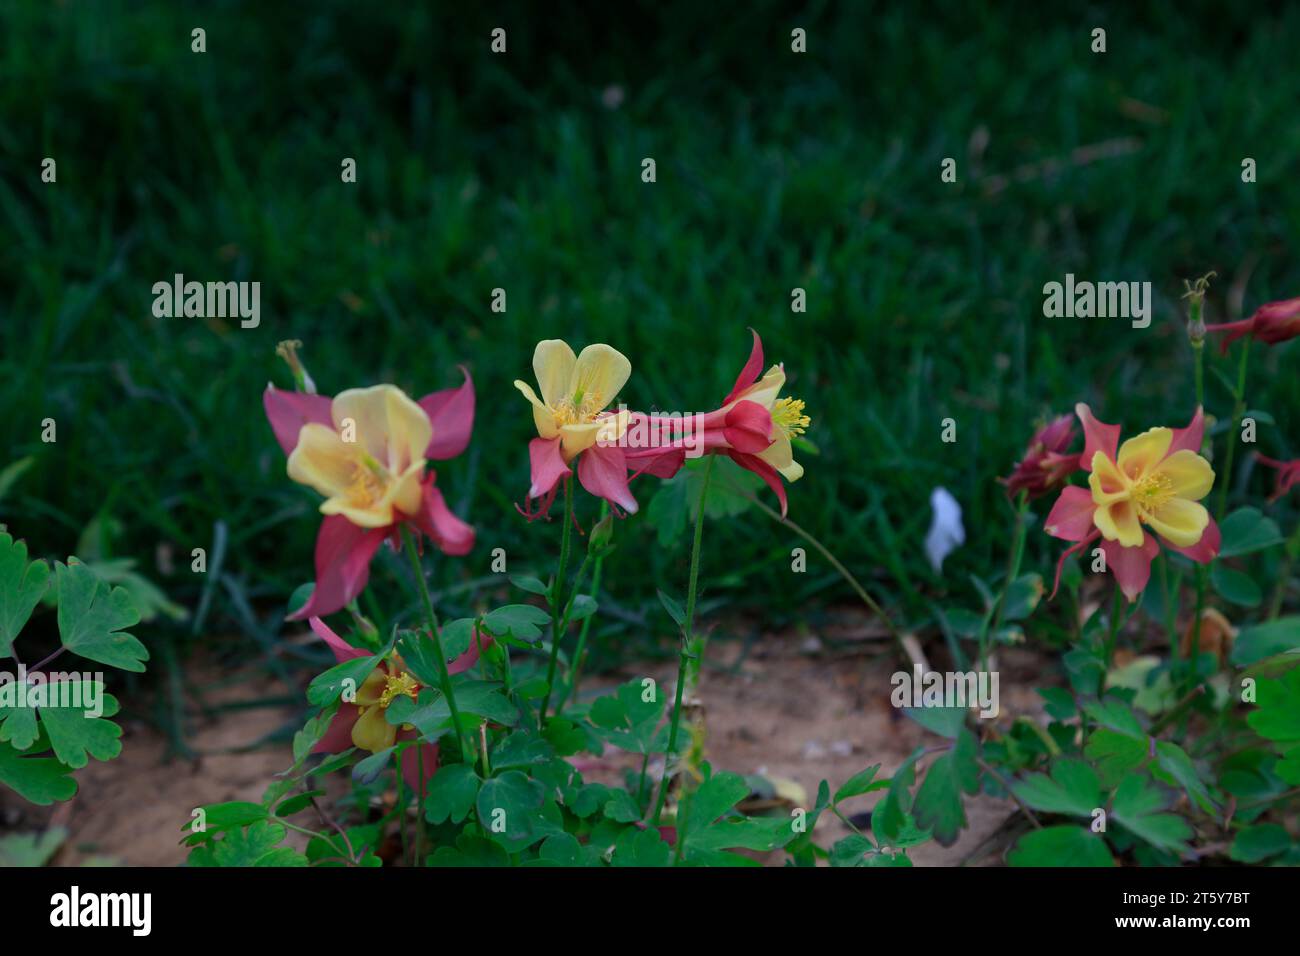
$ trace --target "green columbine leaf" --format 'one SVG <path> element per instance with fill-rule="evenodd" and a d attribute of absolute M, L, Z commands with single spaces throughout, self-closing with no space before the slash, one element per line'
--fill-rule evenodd
<path fill-rule="evenodd" d="M 542 637 L 542 630 L 550 621 L 550 615 L 545 611 L 532 605 L 514 604 L 495 609 L 483 617 L 483 624 L 488 632 L 497 637 L 511 637 L 518 641 L 530 644 L 537 642 Z"/>
<path fill-rule="evenodd" d="M 1059 825 L 1030 831 L 1021 837 L 1008 856 L 1007 861 L 1013 867 L 1114 867 L 1115 862 L 1102 838 L 1085 827 L 1074 825 Z"/>
<path fill-rule="evenodd" d="M 1003 602 L 1003 620 L 1009 622 L 1023 620 L 1032 614 L 1044 596 L 1045 588 L 1042 576 L 1036 573 L 1027 573 L 1014 580 L 1007 589 Z"/>
<path fill-rule="evenodd" d="M 143 644 L 133 636 L 121 630 L 139 622 L 139 615 L 127 591 L 120 587 L 111 587 L 98 579 L 90 569 L 75 558 L 70 558 L 68 564 L 57 563 L 55 572 L 58 597 L 58 625 L 63 645 L 67 650 L 93 661 L 133 672 L 143 672 L 149 655 Z"/>
<path fill-rule="evenodd" d="M 1243 828 L 1237 835 L 1232 844 L 1229 855 L 1231 859 L 1248 864 L 1258 863 L 1287 851 L 1291 846 L 1291 837 L 1287 830 L 1278 824 L 1264 823 Z"/>
<path fill-rule="evenodd" d="M 1230 660 L 1237 665 L 1251 665 L 1270 657 L 1290 651 L 1300 650 L 1300 616 L 1293 615 L 1243 628 L 1233 644 Z"/>
<path fill-rule="evenodd" d="M 1211 567 L 1210 580 L 1216 592 L 1227 601 L 1245 607 L 1256 607 L 1262 602 L 1262 592 L 1260 586 L 1247 574 L 1216 561 Z"/>
<path fill-rule="evenodd" d="M 910 813 L 912 804 L 910 789 L 915 780 L 915 764 L 925 752 L 925 748 L 917 748 L 900 766 L 890 779 L 886 795 L 872 810 L 872 829 L 878 843 L 888 846 L 899 846 L 899 839 L 912 822 Z"/>
<path fill-rule="evenodd" d="M 45 594 L 49 576 L 49 566 L 42 561 L 29 562 L 26 543 L 6 533 L 0 533 L 0 658 L 9 657 L 14 640 L 25 625 L 36 605 Z"/>
<path fill-rule="evenodd" d="M 19 700 L 19 694 L 24 691 L 23 685 L 16 681 L 9 679 L 11 675 L 3 674 L 0 683 L 0 742 L 10 742 L 16 749 L 25 751 L 30 748 L 38 736 L 37 709 Z"/>
<path fill-rule="evenodd" d="M 1253 507 L 1243 507 L 1228 515 L 1220 524 L 1222 539 L 1219 558 L 1228 558 L 1252 553 L 1282 543 L 1283 538 L 1275 522 Z"/>
<path fill-rule="evenodd" d="M 214 833 L 246 826 L 268 819 L 268 810 L 264 805 L 245 801 L 231 801 L 200 807 L 201 815 L 194 817 L 181 826 L 183 830 L 200 833 Z M 201 820 L 202 830 L 196 830 L 196 825 Z"/>
<path fill-rule="evenodd" d="M 601 697 L 592 703 L 589 713 L 589 718 L 597 734 L 609 743 L 623 750 L 646 755 L 662 748 L 661 733 L 656 733 L 656 727 L 663 712 L 664 704 L 657 684 L 644 684 L 639 680 L 632 680 L 618 687 L 614 694 Z"/>
<path fill-rule="evenodd" d="M 1100 783 L 1096 774 L 1085 762 L 1075 759 L 1061 759 L 1051 766 L 1050 776 L 1040 773 L 1031 774 L 1012 786 L 1016 796 L 1033 809 L 1043 812 L 1090 817 L 1094 810 L 1101 806 Z"/>
<path fill-rule="evenodd" d="M 84 767 L 90 757 L 103 761 L 115 758 L 121 751 L 121 729 L 108 719 L 120 710 L 116 698 L 104 692 L 102 683 L 94 681 L 71 681 L 46 685 L 47 698 L 59 703 L 68 702 L 68 706 L 39 706 L 39 715 L 56 757 L 73 769 Z M 88 716 L 87 711 L 90 700 L 96 700 L 101 710 L 101 716 Z"/>
<path fill-rule="evenodd" d="M 335 665 L 313 679 L 307 688 L 307 699 L 312 705 L 322 707 L 338 701 L 346 689 L 354 695 L 381 660 L 378 656 L 367 656 L 347 660 Z"/>
<path fill-rule="evenodd" d="M 76 793 L 77 785 L 70 775 L 72 770 L 54 758 L 25 755 L 7 743 L 0 743 L 0 783 L 12 789 L 29 802 L 42 806 L 58 801 L 69 799 Z"/>
<path fill-rule="evenodd" d="M 967 824 L 961 793 L 975 794 L 979 788 L 978 746 L 974 734 L 963 728 L 957 736 L 954 747 L 937 758 L 931 765 L 915 797 L 913 812 L 918 827 L 932 831 L 934 837 L 941 845 L 950 846 Z"/>
<path fill-rule="evenodd" d="M 231 830 L 223 836 L 193 850 L 188 859 L 189 866 L 206 867 L 287 867 L 306 866 L 308 862 L 306 857 L 291 848 L 277 845 L 286 837 L 286 828 L 263 820 L 242 830 Z"/>
<path fill-rule="evenodd" d="M 657 592 L 660 602 L 671 618 L 679 627 L 684 626 L 685 614 L 680 603 L 675 599 L 665 593 L 662 589 L 658 589 Z"/>
<path fill-rule="evenodd" d="M 888 779 L 876 781 L 874 778 L 882 765 L 876 764 L 861 771 L 853 776 L 836 791 L 832 802 L 837 805 L 844 800 L 887 787 L 889 783 Z"/>
<path fill-rule="evenodd" d="M 754 861 L 720 851 L 731 848 L 770 849 L 790 841 L 796 836 L 789 819 L 780 818 L 719 820 L 750 793 L 750 786 L 741 775 L 733 773 L 718 773 L 706 780 L 686 799 L 684 828 L 678 835 L 683 840 L 682 855 L 685 861 L 705 865 L 748 865 Z"/>
<path fill-rule="evenodd" d="M 436 824 L 448 821 L 458 824 L 464 821 L 475 805 L 481 782 L 471 765 L 463 764 L 452 764 L 439 769 L 430 782 L 425 802 L 425 814 L 428 821 Z"/>
<path fill-rule="evenodd" d="M 622 789 L 614 789 L 609 792 L 609 798 L 604 805 L 603 812 L 606 817 L 617 822 L 630 823 L 640 819 L 642 811 L 630 793 Z"/>
<path fill-rule="evenodd" d="M 437 648 L 431 637 L 423 631 L 406 631 L 398 638 L 397 648 L 406 667 L 424 686 L 438 687 L 441 680 Z M 443 652 L 446 656 L 444 663 L 449 663 L 468 651 L 474 635 L 474 621 L 469 617 L 448 622 L 442 626 L 439 635 Z"/>
<path fill-rule="evenodd" d="M 433 867 L 504 867 L 509 865 L 509 860 L 506 850 L 496 843 L 478 836 L 462 833 L 457 837 L 455 846 L 441 846 L 427 860 L 427 865 Z"/>
<path fill-rule="evenodd" d="M 1180 855 L 1187 852 L 1186 840 L 1194 834 L 1184 818 L 1174 814 L 1160 812 L 1170 803 L 1164 792 L 1139 774 L 1133 773 L 1124 778 L 1113 796 L 1111 816 L 1134 835 L 1158 848 Z"/>
<path fill-rule="evenodd" d="M 539 847 L 537 859 L 526 862 L 524 866 L 563 867 L 577 867 L 587 865 L 587 857 L 584 848 L 575 837 L 568 833 L 559 833 L 547 837 Z"/>
<path fill-rule="evenodd" d="M 510 575 L 509 580 L 516 587 L 527 592 L 535 594 L 543 597 L 549 598 L 550 590 L 548 586 L 538 578 L 532 576 L 518 575 Z"/>
<path fill-rule="evenodd" d="M 1185 790 L 1190 798 L 1198 804 L 1203 811 L 1213 814 L 1218 812 L 1218 803 L 1215 797 L 1202 779 L 1199 772 L 1189 756 L 1182 748 L 1171 742 L 1161 741 L 1156 744 L 1157 771 L 1153 771 L 1155 776 L 1160 777 L 1160 770 L 1170 778 L 1168 782 L 1174 782 Z"/>
<path fill-rule="evenodd" d="M 614 850 L 611 861 L 615 867 L 668 867 L 670 860 L 672 849 L 661 837 L 658 831 L 653 828 L 642 830 L 630 827 L 620 833 L 614 844 Z"/>
<path fill-rule="evenodd" d="M 519 712 L 504 695 L 501 682 L 467 680 L 452 684 L 458 710 L 464 723 L 466 717 L 484 719 L 507 726 L 513 726 L 519 719 Z M 451 712 L 447 701 L 436 688 L 426 687 L 420 694 L 417 706 L 408 713 L 401 711 L 401 722 L 414 724 L 428 741 L 435 740 L 451 726 Z"/>
<path fill-rule="evenodd" d="M 542 807 L 545 795 L 543 786 L 519 771 L 512 770 L 483 782 L 477 795 L 476 806 L 479 824 L 488 837 L 501 843 L 513 852 L 527 845 L 533 839 L 540 838 L 534 825 L 537 810 Z"/>

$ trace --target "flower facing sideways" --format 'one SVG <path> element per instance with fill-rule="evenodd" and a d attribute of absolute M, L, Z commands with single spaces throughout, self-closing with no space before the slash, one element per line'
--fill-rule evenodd
<path fill-rule="evenodd" d="M 460 455 L 468 443 L 473 424 L 474 394 L 468 372 L 462 386 L 428 395 L 417 403 L 392 384 L 349 390 L 333 397 L 267 388 L 263 403 L 275 435 L 288 455 L 288 477 L 317 491 L 326 498 L 319 508 L 324 517 L 315 549 L 316 584 L 310 600 L 291 619 L 326 615 L 341 609 L 364 589 L 374 554 L 385 539 L 399 547 L 401 527 L 410 526 L 448 554 L 466 554 L 473 548 L 474 530 L 450 512 L 426 462 Z"/>
<path fill-rule="evenodd" d="M 779 395 L 787 382 L 783 364 L 774 365 L 759 377 L 764 361 L 761 337 L 754 331 L 750 357 L 720 408 L 701 416 L 669 416 L 632 413 L 628 432 L 649 436 L 650 440 L 628 450 L 627 458 L 638 473 L 645 472 L 664 478 L 672 477 L 681 468 L 689 450 L 696 447 L 703 453 L 724 453 L 742 467 L 760 476 L 778 497 L 783 517 L 787 511 L 787 497 L 781 478 L 792 483 L 802 477 L 804 469 L 794 458 L 792 439 L 802 435 L 811 423 L 802 400 Z"/>
<path fill-rule="evenodd" d="M 354 700 L 341 702 L 325 733 L 313 748 L 313 753 L 340 753 L 354 746 L 372 753 L 377 753 L 392 747 L 399 741 L 418 739 L 418 734 L 412 725 L 394 725 L 387 720 L 387 709 L 398 696 L 406 696 L 417 699 L 422 686 L 406 668 L 400 657 L 394 655 L 378 664 L 356 689 Z M 439 750 L 437 744 L 421 743 L 403 750 L 401 762 L 403 777 L 408 785 L 423 792 L 428 781 L 438 770 Z M 370 656 L 366 651 L 351 646 L 318 617 L 310 617 L 311 629 L 328 644 L 338 663 Z M 476 639 L 466 652 L 448 664 L 449 673 L 455 674 L 466 670 L 478 661 L 479 647 Z"/>
<path fill-rule="evenodd" d="M 1300 335 L 1300 297 L 1263 304 L 1249 317 L 1240 321 L 1205 326 L 1207 332 L 1225 332 L 1220 344 L 1221 351 L 1226 353 L 1230 344 L 1238 338 L 1248 335 L 1270 345 L 1276 345 Z"/>
<path fill-rule="evenodd" d="M 546 515 L 562 482 L 572 475 L 571 463 L 578 458 L 578 480 L 591 494 L 605 499 L 617 510 L 636 513 L 638 506 L 627 485 L 627 466 L 622 448 L 617 446 L 627 426 L 628 413 L 604 411 L 628 380 L 631 364 L 620 352 L 605 344 L 587 345 L 577 357 L 565 341 L 555 339 L 538 342 L 532 364 L 541 393 L 540 398 L 528 384 L 517 379 L 513 384 L 531 404 L 538 436 L 529 443 L 531 482 L 524 514 L 530 519 Z M 536 512 L 530 509 L 534 499 L 541 503 Z"/>
<path fill-rule="evenodd" d="M 1210 492 L 1215 476 L 1210 464 L 1198 454 L 1204 431 L 1204 415 L 1199 407 L 1191 423 L 1184 429 L 1153 428 L 1118 445 L 1120 426 L 1098 422 L 1085 404 L 1075 408 L 1085 431 L 1085 448 L 1080 462 L 1089 473 L 1089 487 L 1069 486 L 1063 489 L 1045 524 L 1048 534 L 1075 543 L 1061 556 L 1056 575 L 1057 588 L 1064 559 L 1100 539 L 1107 564 L 1129 601 L 1135 600 L 1149 580 L 1151 562 L 1159 552 L 1159 542 L 1199 563 L 1207 563 L 1219 554 L 1220 531 L 1200 501 Z"/>

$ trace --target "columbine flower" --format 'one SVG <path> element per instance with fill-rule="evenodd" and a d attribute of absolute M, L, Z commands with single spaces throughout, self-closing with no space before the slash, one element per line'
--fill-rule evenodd
<path fill-rule="evenodd" d="M 1274 502 L 1287 494 L 1300 478 L 1300 458 L 1288 461 L 1277 460 L 1257 454 L 1258 461 L 1266 466 L 1277 469 L 1278 473 L 1274 492 L 1269 500 Z"/>
<path fill-rule="evenodd" d="M 1250 335 L 1262 342 L 1272 345 L 1300 336 L 1300 297 L 1267 303 L 1259 307 L 1249 318 L 1234 322 L 1206 326 L 1206 332 L 1225 332 L 1221 345 L 1221 351 L 1226 353 L 1231 342 L 1246 335 Z"/>
<path fill-rule="evenodd" d="M 422 686 L 406 668 L 400 656 L 394 655 L 376 666 L 356 690 L 354 702 L 341 702 L 325 733 L 313 749 L 313 753 L 340 753 L 353 746 L 375 754 L 392 747 L 399 741 L 417 739 L 419 735 L 413 726 L 406 724 L 399 726 L 387 722 L 387 709 L 398 696 L 417 699 Z M 402 752 L 402 775 L 408 785 L 422 792 L 438 768 L 439 750 L 437 744 L 421 743 Z M 351 646 L 318 617 L 311 617 L 309 623 L 313 631 L 328 644 L 338 663 L 369 656 L 368 652 Z M 477 662 L 480 653 L 477 638 L 466 652 L 448 664 L 449 673 L 455 674 L 466 670 Z"/>
<path fill-rule="evenodd" d="M 1073 418 L 1063 414 L 1041 428 L 1033 437 L 1023 457 L 1017 464 L 1011 475 L 1004 479 L 998 479 L 1006 486 L 1008 495 L 1014 496 L 1023 491 L 1032 499 L 1044 496 L 1064 484 L 1067 476 L 1081 467 L 1079 454 L 1070 455 L 1065 452 L 1073 442 L 1075 431 Z"/>
<path fill-rule="evenodd" d="M 436 473 L 424 470 L 428 460 L 443 460 L 460 454 L 468 443 L 473 424 L 474 394 L 470 375 L 462 369 L 466 381 L 459 387 L 433 393 L 416 403 L 392 384 L 345 391 L 334 397 L 282 391 L 268 385 L 263 404 L 278 441 L 289 456 L 288 473 L 293 480 L 314 488 L 327 498 L 319 508 L 324 517 L 315 548 L 316 583 L 311 598 L 291 619 L 325 615 L 343 608 L 365 588 L 373 555 L 386 538 L 395 548 L 400 546 L 400 527 L 407 525 L 431 539 L 444 553 L 462 555 L 473 549 L 474 530 L 450 512 L 434 482 Z"/>
<path fill-rule="evenodd" d="M 1085 431 L 1085 448 L 1080 462 L 1089 473 L 1089 487 L 1069 486 L 1063 489 L 1045 524 L 1047 534 L 1076 543 L 1062 554 L 1056 573 L 1057 587 L 1065 558 L 1100 539 L 1107 565 L 1130 601 L 1135 600 L 1149 580 L 1151 562 L 1159 551 L 1159 542 L 1199 563 L 1207 563 L 1219 553 L 1220 531 L 1200 501 L 1213 486 L 1214 473 L 1208 462 L 1198 454 L 1204 433 L 1204 417 L 1199 407 L 1190 425 L 1182 429 L 1154 428 L 1125 442 L 1117 449 L 1120 427 L 1096 421 L 1087 405 L 1079 404 L 1075 408 Z"/>
<path fill-rule="evenodd" d="M 531 404 L 539 437 L 530 442 L 531 483 L 525 508 L 520 510 L 530 519 L 546 515 L 562 482 L 572 474 L 570 463 L 578 457 L 578 479 L 589 492 L 608 501 L 614 509 L 634 513 L 639 508 L 627 485 L 627 467 L 622 448 L 616 446 L 627 426 L 627 412 L 609 413 L 604 411 L 629 378 L 631 364 L 620 352 L 605 344 L 588 345 L 577 357 L 563 340 L 543 340 L 534 348 L 533 367 L 541 392 L 541 398 L 522 380 L 513 383 Z M 529 510 L 534 499 L 541 502 L 536 511 Z"/>
<path fill-rule="evenodd" d="M 631 414 L 629 432 L 651 436 L 648 444 L 628 451 L 627 458 L 637 470 L 668 479 L 683 466 L 688 448 L 697 447 L 704 452 L 726 454 L 742 467 L 760 476 L 778 496 L 783 517 L 787 511 L 787 499 L 781 477 L 792 483 L 802 477 L 804 469 L 793 457 L 792 439 L 804 433 L 811 423 L 802 400 L 779 396 L 786 380 L 783 364 L 776 364 L 759 377 L 764 362 L 761 337 L 754 331 L 751 355 L 721 407 L 700 417 L 700 434 L 689 434 L 697 429 L 692 417 Z"/>

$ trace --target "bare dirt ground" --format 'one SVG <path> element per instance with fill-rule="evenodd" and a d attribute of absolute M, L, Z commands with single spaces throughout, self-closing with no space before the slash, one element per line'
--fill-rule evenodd
<path fill-rule="evenodd" d="M 859 624 L 833 645 L 794 636 L 766 635 L 742 654 L 739 644 L 711 644 L 700 690 L 706 726 L 705 756 L 715 768 L 797 783 L 810 807 L 822 778 L 834 789 L 863 768 L 880 762 L 880 776 L 888 775 L 918 746 L 942 743 L 889 705 L 890 675 L 901 667 L 890 645 L 870 634 L 856 644 L 851 638 L 864 632 Z M 194 718 L 188 743 L 198 758 L 165 760 L 165 740 L 146 724 L 126 724 L 122 756 L 110 763 L 94 763 L 78 773 L 79 795 L 51 811 L 0 798 L 0 833 L 30 831 L 53 825 L 65 827 L 71 834 L 53 862 L 67 866 L 107 860 L 124 865 L 179 865 L 186 857 L 178 839 L 195 806 L 227 800 L 257 801 L 274 774 L 291 764 L 288 741 L 247 749 L 293 717 L 287 708 L 224 709 L 217 719 Z M 931 842 L 909 851 L 916 865 L 956 865 L 966 859 L 1015 809 L 1011 803 L 982 797 L 965 802 L 970 824 L 954 846 L 946 848 Z M 1030 677 L 1040 661 L 1023 651 L 1006 655 L 1001 663 L 1001 726 L 1020 714 L 1038 714 L 1042 704 L 1027 680 L 1014 679 L 1018 670 Z M 207 704 L 263 698 L 285 691 L 259 671 L 244 681 L 223 679 L 224 691 L 207 697 Z M 673 665 L 658 663 L 641 671 L 634 665 L 584 681 L 583 697 L 634 677 L 653 677 L 671 694 Z M 828 813 L 817 826 L 817 842 L 826 847 L 849 831 Z M 617 757 L 606 757 L 583 773 L 590 779 L 618 778 L 621 766 Z M 854 814 L 867 810 L 880 796 L 879 791 L 856 799 L 847 809 Z M 201 663 L 190 672 L 203 684 Z"/>

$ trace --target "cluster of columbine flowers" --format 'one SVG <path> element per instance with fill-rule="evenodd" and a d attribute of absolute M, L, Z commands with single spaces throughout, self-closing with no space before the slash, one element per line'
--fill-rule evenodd
<path fill-rule="evenodd" d="M 425 539 L 447 555 L 465 555 L 474 548 L 475 530 L 449 510 L 429 463 L 461 455 L 471 440 L 475 408 L 473 381 L 465 369 L 463 385 L 413 400 L 393 384 L 346 390 L 331 398 L 317 394 L 290 347 L 285 355 L 303 391 L 286 391 L 268 385 L 262 401 L 273 432 L 287 456 L 287 476 L 323 495 L 322 519 L 315 548 L 315 583 L 309 598 L 289 619 L 306 619 L 340 663 L 369 655 L 342 640 L 322 619 L 351 605 L 366 587 L 372 560 L 383 543 L 415 553 Z M 688 454 L 722 454 L 761 477 L 777 495 L 784 515 L 788 505 L 782 479 L 795 482 L 804 471 L 794 459 L 792 442 L 809 424 L 802 401 L 780 397 L 786 375 L 780 363 L 763 372 L 762 341 L 755 332 L 749 358 L 719 409 L 703 414 L 668 416 L 608 408 L 631 376 L 629 359 L 607 344 L 589 345 L 578 355 L 562 340 L 544 340 L 535 347 L 533 367 L 541 396 L 522 380 L 514 383 L 531 405 L 538 436 L 529 443 L 530 483 L 520 512 L 530 520 L 546 516 L 561 486 L 566 490 L 565 536 L 554 598 L 562 591 L 572 510 L 571 481 L 575 468 L 580 486 L 625 516 L 639 509 L 628 482 L 642 473 L 670 479 L 683 467 Z M 422 685 L 395 653 L 378 664 L 357 689 L 354 700 L 342 703 L 314 751 L 336 753 L 353 746 L 375 754 L 418 737 L 414 727 L 390 723 L 386 710 L 401 696 L 417 700 Z M 402 770 L 408 784 L 422 790 L 439 766 L 437 744 L 420 743 L 402 750 Z M 470 649 L 442 668 L 443 690 L 454 713 L 455 703 L 448 675 L 472 668 L 490 637 L 476 633 Z M 553 600 L 556 612 L 549 683 L 567 619 L 559 617 L 560 600 Z M 669 752 L 676 745 L 681 676 Z M 429 606 L 432 636 L 441 655 L 436 623 Z"/>
<path fill-rule="evenodd" d="M 1129 602 L 1135 601 L 1149 582 L 1151 564 L 1163 546 L 1204 566 L 1219 555 L 1221 532 L 1202 501 L 1214 485 L 1215 472 L 1202 453 L 1206 420 L 1200 405 L 1185 428 L 1155 427 L 1120 444 L 1120 426 L 1101 423 L 1085 403 L 1074 408 L 1084 433 L 1084 450 L 1070 454 L 1076 433 L 1070 416 L 1058 416 L 1036 433 L 1010 476 L 1002 480 L 1009 494 L 1029 500 L 1060 491 L 1044 525 L 1048 534 L 1072 543 L 1058 560 L 1053 591 L 1055 595 L 1066 558 L 1097 543 L 1105 557 L 1105 564 Z M 1273 346 L 1300 335 L 1300 298 L 1266 303 L 1245 320 L 1203 326 L 1199 321 L 1200 300 L 1204 293 L 1203 282 L 1194 292 L 1195 319 L 1191 331 L 1197 350 L 1206 333 L 1223 333 L 1221 349 L 1225 354 L 1233 341 L 1247 336 Z M 1257 454 L 1257 461 L 1278 471 L 1274 500 L 1285 494 L 1300 477 L 1300 460 L 1284 461 Z M 1069 477 L 1080 470 L 1087 474 L 1087 487 L 1067 484 Z"/>

